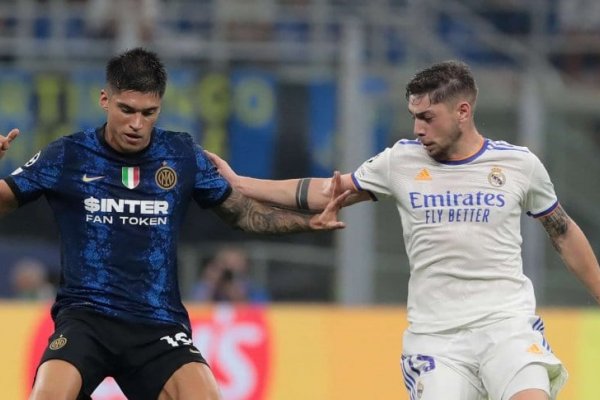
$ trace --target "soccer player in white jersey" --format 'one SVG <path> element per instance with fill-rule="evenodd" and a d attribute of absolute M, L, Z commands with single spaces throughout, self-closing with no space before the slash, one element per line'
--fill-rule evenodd
<path fill-rule="evenodd" d="M 539 220 L 567 266 L 584 284 L 596 300 L 600 302 L 600 267 L 587 238 L 558 202 L 548 173 L 538 158 L 526 148 L 486 139 L 476 128 L 473 117 L 477 96 L 477 87 L 469 67 L 462 62 L 448 61 L 433 65 L 417 73 L 406 87 L 408 109 L 414 120 L 415 140 L 402 140 L 364 163 L 353 173 L 341 175 L 342 189 L 353 191 L 345 205 L 379 196 L 394 198 L 400 215 L 411 272 L 407 305 L 409 326 L 404 335 L 402 365 L 405 383 L 411 400 L 554 400 L 568 374 L 543 336 L 543 323 L 536 313 L 532 283 L 523 273 L 521 253 L 520 216 L 522 211 Z M 284 206 L 318 210 L 324 206 L 331 183 L 329 179 L 311 178 L 274 181 L 238 176 L 219 156 L 208 154 L 219 170 L 237 190 L 250 197 Z"/>

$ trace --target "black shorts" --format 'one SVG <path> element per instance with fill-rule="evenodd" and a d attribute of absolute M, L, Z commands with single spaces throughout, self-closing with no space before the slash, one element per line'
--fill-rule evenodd
<path fill-rule="evenodd" d="M 192 362 L 207 363 L 192 342 L 190 332 L 180 325 L 133 323 L 109 317 L 88 310 L 64 310 L 55 319 L 55 331 L 49 339 L 48 345 L 39 364 L 52 359 L 64 360 L 75 366 L 81 374 L 83 383 L 77 400 L 87 400 L 107 375 L 113 377 L 129 400 L 146 400 L 157 399 L 164 385 L 173 373 L 183 365 Z"/>

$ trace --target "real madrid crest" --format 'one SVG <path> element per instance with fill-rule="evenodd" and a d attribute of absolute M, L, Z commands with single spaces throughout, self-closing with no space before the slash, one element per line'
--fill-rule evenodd
<path fill-rule="evenodd" d="M 155 174 L 155 181 L 158 186 L 163 189 L 166 190 L 173 188 L 177 182 L 177 175 L 174 169 L 168 166 L 163 161 L 163 165 L 158 169 Z"/>
<path fill-rule="evenodd" d="M 506 177 L 502 171 L 501 168 L 497 167 L 493 167 L 488 175 L 488 180 L 491 185 L 495 187 L 499 187 L 503 186 L 506 182 Z"/>
<path fill-rule="evenodd" d="M 51 350 L 58 350 L 65 346 L 67 343 L 67 338 L 63 337 L 62 334 L 58 338 L 54 340 L 50 343 L 49 348 Z"/>

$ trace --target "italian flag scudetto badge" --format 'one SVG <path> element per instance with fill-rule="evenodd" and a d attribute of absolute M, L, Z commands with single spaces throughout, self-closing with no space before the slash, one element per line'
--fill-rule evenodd
<path fill-rule="evenodd" d="M 133 189 L 139 185 L 140 179 L 140 172 L 139 167 L 122 167 L 122 182 L 128 189 Z"/>

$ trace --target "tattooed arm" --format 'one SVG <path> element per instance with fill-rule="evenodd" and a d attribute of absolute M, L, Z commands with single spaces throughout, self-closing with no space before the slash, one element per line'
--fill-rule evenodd
<path fill-rule="evenodd" d="M 288 210 L 284 210 L 269 206 L 247 197 L 234 189 L 231 194 L 220 206 L 215 208 L 215 212 L 224 220 L 233 226 L 249 232 L 262 233 L 288 233 L 318 230 L 331 230 L 344 228 L 345 224 L 337 219 L 337 214 L 350 192 L 339 193 L 340 174 L 336 172 L 334 179 L 334 188 L 329 202 L 322 213 L 314 215 L 308 215 Z"/>
<path fill-rule="evenodd" d="M 540 221 L 544 227 L 554 247 L 558 252 L 568 268 L 586 287 L 598 303 L 600 303 L 600 268 L 596 257 L 587 238 L 576 223 L 568 216 L 562 207 L 559 204 L 556 209 L 550 214 L 544 217 L 540 217 Z"/>
<path fill-rule="evenodd" d="M 205 151 L 205 153 L 220 173 L 231 185 L 235 189 L 242 194 L 253 199 L 285 208 L 316 211 L 323 211 L 331 197 L 332 191 L 331 178 L 308 178 L 281 180 L 272 180 L 252 178 L 238 175 L 225 160 L 213 153 Z M 339 187 L 343 190 L 350 190 L 351 194 L 346 199 L 344 206 L 371 199 L 368 192 L 358 190 L 352 180 L 351 174 L 347 173 L 340 176 Z"/>

